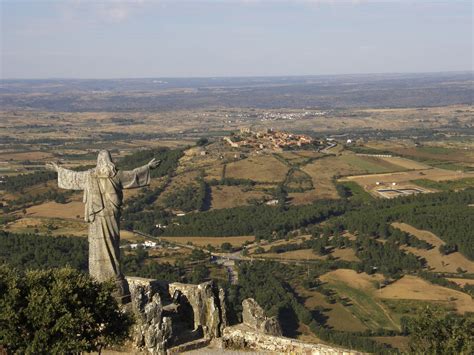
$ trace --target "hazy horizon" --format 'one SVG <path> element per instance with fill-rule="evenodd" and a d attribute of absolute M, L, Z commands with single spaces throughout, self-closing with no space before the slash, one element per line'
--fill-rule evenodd
<path fill-rule="evenodd" d="M 1 79 L 102 79 L 274 77 L 296 76 L 433 73 L 473 71 L 472 5 L 470 1 L 373 1 L 285 0 L 275 1 L 255 0 L 201 1 L 107 0 L 21 1 L 3 0 L 1 4 Z"/>
<path fill-rule="evenodd" d="M 50 77 L 36 78 L 32 77 L 28 78 L 17 78 L 13 77 L 7 78 L 0 78 L 0 80 L 6 81 L 51 80 L 132 80 L 163 79 L 228 79 L 261 78 L 301 78 L 322 77 L 357 76 L 374 76 L 381 75 L 379 76 L 418 75 L 437 75 L 448 74 L 471 73 L 474 75 L 474 70 L 469 69 L 469 70 L 443 71 L 419 72 L 399 72 L 357 73 L 341 73 L 333 74 L 335 73 L 321 74 L 310 74 L 294 75 L 290 74 L 284 75 L 252 75 L 230 76 L 223 75 L 211 76 L 153 76 L 131 77 L 111 77 L 107 78 L 95 77 L 85 77 L 81 78 L 77 77 Z"/>

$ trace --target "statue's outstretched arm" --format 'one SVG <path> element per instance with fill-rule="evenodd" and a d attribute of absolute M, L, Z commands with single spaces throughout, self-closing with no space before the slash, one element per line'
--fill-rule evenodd
<path fill-rule="evenodd" d="M 45 165 L 50 170 L 56 171 L 58 174 L 58 185 L 60 188 L 72 190 L 84 190 L 86 182 L 89 171 L 78 172 L 67 169 L 60 167 L 56 162 L 51 162 Z"/>
<path fill-rule="evenodd" d="M 147 164 L 150 169 L 154 169 L 158 167 L 160 165 L 161 161 L 158 160 L 158 161 L 154 158 Z"/>
<path fill-rule="evenodd" d="M 143 187 L 149 185 L 150 181 L 150 170 L 159 167 L 160 161 L 153 159 L 148 163 L 131 171 L 119 171 L 119 178 L 124 189 Z"/>

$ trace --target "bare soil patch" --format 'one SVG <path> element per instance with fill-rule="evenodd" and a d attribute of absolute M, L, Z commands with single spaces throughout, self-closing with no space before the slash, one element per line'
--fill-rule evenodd
<path fill-rule="evenodd" d="M 365 273 L 357 273 L 356 271 L 349 269 L 339 269 L 327 273 L 321 276 L 320 279 L 325 282 L 329 282 L 333 280 L 341 281 L 348 284 L 352 287 L 372 291 L 376 290 L 375 284 L 384 279 L 382 275 L 378 274 L 369 275 Z"/>
<path fill-rule="evenodd" d="M 418 277 L 409 275 L 405 275 L 400 279 L 376 293 L 382 298 L 393 299 L 407 299 L 429 301 L 441 301 L 447 304 L 455 304 L 456 308 L 459 313 L 472 312 L 474 311 L 474 300 L 468 295 L 462 292 L 432 284 Z"/>

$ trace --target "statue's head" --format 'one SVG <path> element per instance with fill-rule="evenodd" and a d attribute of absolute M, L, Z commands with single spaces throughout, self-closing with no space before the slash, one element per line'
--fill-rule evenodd
<path fill-rule="evenodd" d="M 114 163 L 113 162 L 109 151 L 105 150 L 101 150 L 98 155 L 97 162 L 96 172 L 97 176 L 102 177 L 111 177 L 115 175 L 117 171 L 117 170 Z"/>

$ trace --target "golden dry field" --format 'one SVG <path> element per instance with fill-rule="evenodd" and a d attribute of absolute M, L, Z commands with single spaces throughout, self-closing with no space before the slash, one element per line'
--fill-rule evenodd
<path fill-rule="evenodd" d="M 429 169 L 430 167 L 429 165 L 409 159 L 401 157 L 397 157 L 393 156 L 394 157 L 377 157 L 378 160 L 385 161 L 393 165 L 401 167 L 402 169 L 411 170 L 418 170 Z"/>
<path fill-rule="evenodd" d="M 84 215 L 84 205 L 82 201 L 74 201 L 64 204 L 57 203 L 53 201 L 45 202 L 45 203 L 27 208 L 27 216 L 36 217 L 58 218 L 65 219 L 83 219 Z"/>
<path fill-rule="evenodd" d="M 344 249 L 334 249 L 334 251 L 330 254 L 337 259 L 339 259 L 349 261 L 353 261 L 357 262 L 361 260 L 356 256 L 354 249 L 350 248 L 346 248 Z"/>
<path fill-rule="evenodd" d="M 456 273 L 458 268 L 465 270 L 470 273 L 474 273 L 474 263 L 468 259 L 462 254 L 458 252 L 451 253 L 447 255 L 442 255 L 439 251 L 439 246 L 447 244 L 431 232 L 417 229 L 410 225 L 403 223 L 392 223 L 392 226 L 410 234 L 433 245 L 435 247 L 429 250 L 428 250 L 405 246 L 401 247 L 405 250 L 418 256 L 425 258 L 430 269 L 436 272 L 445 272 Z"/>
<path fill-rule="evenodd" d="M 319 199 L 334 199 L 339 198 L 339 196 L 333 182 L 334 178 L 350 175 L 369 173 L 373 176 L 372 173 L 378 172 L 395 171 L 405 170 L 404 168 L 385 161 L 379 158 L 360 156 L 353 154 L 346 154 L 338 156 L 329 156 L 315 161 L 302 167 L 302 170 L 311 176 L 314 189 L 303 193 L 290 193 L 289 195 L 293 204 L 300 204 L 309 203 L 314 200 Z"/>
<path fill-rule="evenodd" d="M 409 275 L 405 275 L 405 276 L 377 292 L 380 298 L 391 299 L 404 299 L 424 301 L 431 301 L 439 303 L 443 303 L 449 305 L 455 305 L 457 312 L 463 314 L 467 312 L 474 312 L 474 301 L 471 296 L 465 293 L 448 288 L 432 284 L 418 277 Z"/>
<path fill-rule="evenodd" d="M 345 307 L 358 319 L 363 322 L 365 326 L 372 329 L 383 328 L 396 330 L 401 328 L 399 324 L 387 308 L 378 298 L 376 294 L 379 283 L 383 281 L 383 276 L 378 274 L 370 275 L 363 273 L 358 273 L 353 270 L 345 269 L 339 269 L 327 273 L 321 276 L 320 280 L 326 283 L 328 287 L 336 291 L 339 296 L 344 297 L 350 300 L 350 305 Z"/>
<path fill-rule="evenodd" d="M 26 152 L 2 152 L 1 155 L 1 160 L 6 161 L 17 161 L 34 160 L 38 161 L 39 160 L 45 160 L 53 158 L 54 156 L 52 153 L 40 151 L 30 151 Z"/>
<path fill-rule="evenodd" d="M 28 217 L 28 216 L 14 221 L 3 227 L 5 230 L 16 233 L 29 233 L 50 234 L 54 236 L 64 235 L 86 237 L 88 232 L 86 223 L 78 219 L 74 220 L 56 218 L 36 217 Z"/>
<path fill-rule="evenodd" d="M 339 303 L 330 303 L 326 301 L 324 297 L 320 292 L 308 290 L 301 287 L 297 287 L 296 290 L 298 294 L 304 301 L 304 306 L 309 309 L 315 309 L 317 306 L 329 310 L 324 313 L 328 317 L 327 324 L 337 330 L 344 331 L 363 331 L 368 329 L 361 321 L 352 314 L 348 308 Z"/>
<path fill-rule="evenodd" d="M 266 155 L 264 156 L 252 156 L 246 159 L 227 164 L 226 173 L 226 177 L 241 179 L 248 179 L 260 182 L 280 182 L 284 180 L 288 171 L 288 167 L 271 155 Z"/>
<path fill-rule="evenodd" d="M 268 196 L 268 195 L 260 191 L 255 190 L 245 191 L 245 189 L 237 186 L 213 186 L 211 190 L 211 205 L 212 209 L 230 208 L 238 206 L 248 205 L 250 200 L 254 199 L 258 200 Z"/>

